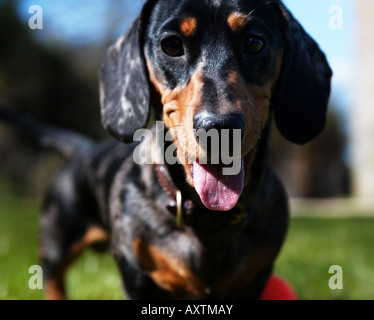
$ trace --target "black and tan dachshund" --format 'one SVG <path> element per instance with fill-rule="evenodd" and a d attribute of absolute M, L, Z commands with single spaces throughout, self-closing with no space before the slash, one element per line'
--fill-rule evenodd
<path fill-rule="evenodd" d="M 269 165 L 271 127 L 273 120 L 284 137 L 293 143 L 303 144 L 315 138 L 324 128 L 330 91 L 331 71 L 323 53 L 280 0 L 148 0 L 139 16 L 124 35 L 109 49 L 100 71 L 100 86 L 102 121 L 104 126 L 116 139 L 96 144 L 72 134 L 41 126 L 33 131 L 44 144 L 51 144 L 74 156 L 60 171 L 47 194 L 41 221 L 41 252 L 48 299 L 66 298 L 64 279 L 67 268 L 85 247 L 92 245 L 99 249 L 109 247 L 118 265 L 127 297 L 133 299 L 258 299 L 272 271 L 272 267 L 284 240 L 288 224 L 288 207 L 286 193 Z M 205 165 L 194 150 L 199 150 L 199 140 L 194 133 L 199 129 L 240 130 L 240 166 L 237 174 L 226 176 L 221 172 L 226 166 L 219 161 L 213 165 L 210 157 Z M 148 125 L 151 109 L 166 128 L 162 133 L 173 137 L 159 147 L 154 138 L 159 133 L 155 130 L 141 142 L 142 149 L 153 161 L 140 164 L 134 160 L 140 144 L 134 141 L 134 133 Z M 162 164 L 157 160 L 171 145 L 175 146 L 176 162 Z M 24 128 L 33 126 L 27 121 L 19 121 Z"/>

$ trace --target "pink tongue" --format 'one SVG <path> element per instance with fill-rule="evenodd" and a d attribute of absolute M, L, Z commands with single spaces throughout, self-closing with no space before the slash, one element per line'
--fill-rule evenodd
<path fill-rule="evenodd" d="M 239 174 L 235 175 L 223 175 L 223 165 L 201 164 L 194 162 L 194 167 L 193 172 L 195 188 L 203 203 L 208 209 L 220 211 L 227 211 L 232 209 L 237 204 L 243 188 L 244 172 L 243 163 Z"/>

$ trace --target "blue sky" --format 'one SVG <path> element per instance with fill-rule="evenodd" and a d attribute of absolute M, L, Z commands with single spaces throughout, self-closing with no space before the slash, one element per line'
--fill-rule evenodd
<path fill-rule="evenodd" d="M 109 32 L 114 36 L 119 36 L 138 13 L 144 1 L 124 0 L 105 1 L 99 0 L 22 0 L 18 11 L 26 24 L 31 15 L 28 10 L 31 5 L 39 5 L 43 8 L 44 30 L 38 30 L 34 31 L 41 40 L 53 42 L 53 37 L 76 47 L 101 41 Z M 339 110 L 345 113 L 352 102 L 353 93 L 350 89 L 352 85 L 352 74 L 354 69 L 355 55 L 355 46 L 354 42 L 356 30 L 355 17 L 355 6 L 353 0 L 284 0 L 284 2 L 306 29 L 316 40 L 326 54 L 334 71 L 333 86 L 333 99 Z M 343 19 L 343 29 L 331 29 L 329 25 L 332 15 L 328 10 L 333 6 L 338 6 L 342 9 Z M 118 5 L 117 11 L 119 19 L 124 20 L 118 30 L 111 30 L 111 17 L 105 15 L 108 5 Z"/>

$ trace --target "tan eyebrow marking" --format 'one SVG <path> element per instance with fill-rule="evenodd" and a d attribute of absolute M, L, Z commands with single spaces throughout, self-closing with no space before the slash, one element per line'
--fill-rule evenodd
<path fill-rule="evenodd" d="M 192 17 L 187 17 L 189 18 L 185 18 L 181 19 L 179 25 L 180 25 L 180 29 L 183 35 L 187 37 L 189 37 L 193 35 L 195 33 L 197 25 L 197 21 L 196 19 Z"/>
<path fill-rule="evenodd" d="M 247 15 L 241 13 L 235 12 L 234 12 L 228 17 L 227 22 L 232 31 L 237 32 L 243 29 L 247 23 L 248 22 L 248 18 Z"/>

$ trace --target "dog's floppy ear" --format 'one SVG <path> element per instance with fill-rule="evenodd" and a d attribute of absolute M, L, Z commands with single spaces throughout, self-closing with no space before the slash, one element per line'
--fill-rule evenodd
<path fill-rule="evenodd" d="M 283 20 L 285 47 L 283 67 L 279 81 L 275 101 L 275 119 L 277 127 L 284 137 L 290 141 L 296 143 L 303 144 L 315 138 L 323 129 L 325 125 L 330 91 L 332 73 L 325 56 L 317 44 L 306 32 L 285 6 L 279 1 L 277 5 Z"/>
<path fill-rule="evenodd" d="M 150 87 L 147 71 L 145 66 L 143 48 L 145 30 L 154 1 L 148 1 L 144 6 L 140 15 L 133 23 L 125 34 L 120 37 L 108 50 L 104 61 L 100 69 L 99 75 L 100 81 L 100 96 L 102 123 L 106 130 L 117 139 L 126 142 L 133 142 L 133 133 L 138 129 L 145 127 L 149 119 L 150 109 Z"/>

